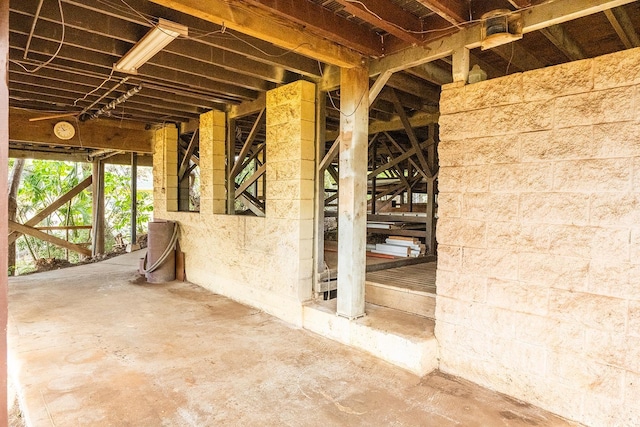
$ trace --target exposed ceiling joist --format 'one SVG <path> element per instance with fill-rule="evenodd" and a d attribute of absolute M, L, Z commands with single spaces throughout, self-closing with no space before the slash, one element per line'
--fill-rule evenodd
<path fill-rule="evenodd" d="M 121 151 L 145 153 L 152 153 L 151 142 L 153 138 L 153 132 L 140 126 L 124 125 L 118 121 L 98 120 L 74 123 L 77 129 L 76 135 L 70 140 L 63 141 L 55 137 L 53 131 L 53 122 L 47 121 L 28 122 L 28 119 L 38 116 L 34 113 L 29 113 L 15 109 L 10 109 L 9 141 L 54 146 L 61 145 L 73 147 L 100 149 L 111 149 L 117 151 Z"/>
<path fill-rule="evenodd" d="M 624 9 L 620 7 L 604 11 L 607 18 L 626 48 L 628 49 L 640 46 L 640 38 L 637 33 L 630 18 Z"/>
<path fill-rule="evenodd" d="M 201 43 L 195 44 L 183 39 L 176 39 L 159 54 L 155 56 L 150 62 L 159 63 L 175 60 L 190 62 L 195 60 L 211 66 L 276 83 L 282 83 L 285 78 L 285 69 L 249 59 L 245 55 L 241 55 Z M 140 35 L 129 26 L 116 27 L 117 21 L 112 17 L 105 17 L 105 19 L 116 22 L 110 22 L 98 32 L 87 18 L 83 20 L 76 16 L 76 20 L 82 22 L 82 26 L 72 26 L 66 21 L 71 18 L 65 11 L 65 43 L 76 47 L 80 47 L 94 51 L 113 54 L 119 57 L 138 41 Z M 60 40 L 60 23 L 40 16 L 38 20 L 37 29 L 34 37 L 56 42 Z M 27 28 L 33 17 L 17 13 L 12 13 L 10 18 L 17 28 Z M 100 19 L 100 15 L 89 12 L 90 16 L 95 15 L 95 19 Z M 76 15 L 80 12 L 76 7 Z"/>
<path fill-rule="evenodd" d="M 432 10 L 452 24 L 457 25 L 471 20 L 468 2 L 463 0 L 418 0 L 419 3 Z"/>
<path fill-rule="evenodd" d="M 301 25 L 294 25 L 274 13 L 268 13 L 258 8 L 238 2 L 230 2 L 223 0 L 209 0 L 205 2 L 198 0 L 149 0 L 154 3 L 186 13 L 242 33 L 265 40 L 281 47 L 320 61 L 333 64 L 342 67 L 350 68 L 361 65 L 362 59 L 361 54 L 305 31 Z"/>
<path fill-rule="evenodd" d="M 375 27 L 380 28 L 406 42 L 413 43 L 417 43 L 421 41 L 420 33 L 422 30 L 422 23 L 419 18 L 403 9 L 391 2 L 382 0 L 371 0 L 367 1 L 366 6 L 361 1 L 345 0 L 335 0 L 343 6 L 345 11 L 369 23 Z"/>
<path fill-rule="evenodd" d="M 452 73 L 432 63 L 428 63 L 406 70 L 408 73 L 437 85 L 441 85 L 453 82 L 452 81 Z"/>
<path fill-rule="evenodd" d="M 491 51 L 501 57 L 508 64 L 507 67 L 510 65 L 522 71 L 526 71 L 545 67 L 547 64 L 535 55 L 523 48 L 521 44 L 514 42 L 512 43 L 495 47 Z M 503 72 L 507 73 L 506 68 Z"/>
<path fill-rule="evenodd" d="M 577 43 L 566 31 L 561 25 L 553 25 L 540 30 L 543 35 L 550 41 L 570 60 L 574 61 L 586 58 L 585 54 L 581 47 Z"/>
<path fill-rule="evenodd" d="M 272 11 L 287 19 L 304 26 L 312 32 L 351 48 L 366 55 L 377 56 L 382 56 L 382 39 L 363 27 L 353 22 L 342 18 L 329 10 L 307 0 L 244 0 L 267 11 Z"/>
<path fill-rule="evenodd" d="M 370 64 L 370 74 L 374 75 L 389 71 L 396 72 L 449 56 L 455 51 L 463 47 L 471 49 L 479 47 L 481 43 L 481 26 L 477 24 L 464 29 L 453 35 L 441 40 L 436 40 L 422 46 L 415 46 L 374 61 Z M 603 11 L 626 4 L 634 2 L 636 0 L 566 0 L 559 2 L 543 3 L 528 10 L 523 16 L 523 33 L 531 32 Z"/>

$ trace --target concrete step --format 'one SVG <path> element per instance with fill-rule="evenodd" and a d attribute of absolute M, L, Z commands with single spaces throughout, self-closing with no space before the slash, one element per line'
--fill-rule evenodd
<path fill-rule="evenodd" d="M 398 310 L 367 303 L 365 308 L 366 316 L 355 320 L 350 320 L 336 315 L 336 299 L 326 301 L 316 301 L 303 306 L 303 327 L 320 335 L 363 350 L 377 357 L 420 376 L 426 375 L 438 367 L 438 346 L 434 334 L 435 323 L 432 319 Z"/>
<path fill-rule="evenodd" d="M 377 305 L 407 312 L 434 319 L 435 317 L 435 312 L 436 294 L 420 289 L 413 289 L 401 286 L 391 285 L 366 280 L 365 297 L 366 302 Z"/>

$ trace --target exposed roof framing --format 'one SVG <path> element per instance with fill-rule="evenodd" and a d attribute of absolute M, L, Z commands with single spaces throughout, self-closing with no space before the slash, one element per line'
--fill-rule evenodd
<path fill-rule="evenodd" d="M 463 0 L 416 0 L 421 4 L 434 11 L 449 22 L 455 25 L 471 20 L 469 7 L 469 3 Z M 523 6 L 514 5 L 518 8 Z"/>
<path fill-rule="evenodd" d="M 406 42 L 413 43 L 420 42 L 420 33 L 423 29 L 421 20 L 414 15 L 397 6 L 393 3 L 385 0 L 371 0 L 366 3 L 349 0 L 336 0 L 339 4 L 343 6 L 345 11 L 389 33 Z"/>
<path fill-rule="evenodd" d="M 36 20 L 37 1 L 10 0 L 10 106 L 31 111 L 29 117 L 79 113 L 95 103 L 88 115 L 135 87 L 143 89 L 113 110 L 111 119 L 134 122 L 149 127 L 166 122 L 197 123 L 200 114 L 211 109 L 227 110 L 244 134 L 249 134 L 252 122 L 247 117 L 263 108 L 265 91 L 301 78 L 320 83 L 321 89 L 331 91 L 326 100 L 327 128 L 333 132 L 339 124 L 339 85 L 340 67 L 369 66 L 372 87 L 379 95 L 370 107 L 370 130 L 394 130 L 403 125 L 396 106 L 399 99 L 406 119 L 418 123 L 436 119 L 441 85 L 452 82 L 453 54 L 470 49 L 470 65 L 479 64 L 491 78 L 592 56 L 640 45 L 640 2 L 629 0 L 389 0 L 126 0 L 63 0 L 64 23 L 56 1 L 44 0 Z M 176 39 L 138 69 L 138 74 L 127 75 L 113 70 L 113 65 L 154 26 L 159 17 L 187 26 L 190 35 Z M 495 8 L 522 12 L 525 37 L 520 41 L 481 52 L 479 16 Z M 51 145 L 52 155 L 60 156 L 64 147 L 47 132 L 54 122 L 50 120 L 33 127 L 47 144 L 39 144 L 38 151 Z M 22 133 L 11 149 L 22 154 L 31 144 Z M 82 147 L 72 141 L 66 145 L 80 154 Z M 103 117 L 94 121 L 101 124 L 110 119 Z M 49 61 L 35 73 L 30 71 Z"/>
<path fill-rule="evenodd" d="M 636 30 L 630 18 L 625 9 L 621 7 L 613 8 L 604 12 L 607 18 L 620 38 L 624 45 L 627 49 L 640 46 L 640 39 Z"/>

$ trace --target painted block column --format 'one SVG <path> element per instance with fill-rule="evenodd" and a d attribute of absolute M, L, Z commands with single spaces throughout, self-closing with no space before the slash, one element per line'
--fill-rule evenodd
<path fill-rule="evenodd" d="M 200 164 L 201 182 L 201 201 L 200 210 L 201 214 L 225 214 L 226 195 L 225 178 L 225 150 L 226 128 L 226 113 L 213 110 L 200 115 L 199 128 Z"/>
<path fill-rule="evenodd" d="M 173 124 L 157 129 L 154 136 L 153 147 L 154 154 L 153 161 L 154 170 L 160 173 L 154 173 L 154 217 L 164 217 L 163 212 L 170 212 L 178 210 L 178 192 L 177 165 L 178 157 L 177 153 L 178 147 L 178 130 Z"/>
<path fill-rule="evenodd" d="M 352 319 L 363 316 L 365 303 L 364 297 L 366 265 L 367 175 L 369 80 L 367 68 L 353 68 L 341 70 L 341 94 L 339 188 L 338 271 L 337 314 Z"/>
<path fill-rule="evenodd" d="M 310 299 L 312 294 L 315 157 L 315 97 L 316 89 L 314 84 L 304 81 L 299 81 L 267 92 L 266 103 L 267 108 L 266 129 L 266 226 L 275 233 L 282 235 L 284 239 L 271 250 L 278 253 L 279 265 L 271 267 L 281 271 L 281 278 L 288 281 L 288 293 L 302 301 Z"/>

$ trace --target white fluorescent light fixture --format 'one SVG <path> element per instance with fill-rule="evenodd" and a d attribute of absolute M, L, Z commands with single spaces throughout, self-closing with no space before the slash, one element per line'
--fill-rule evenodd
<path fill-rule="evenodd" d="M 188 36 L 188 27 L 160 18 L 157 25 L 151 30 L 138 42 L 134 45 L 132 49 L 123 56 L 118 62 L 114 64 L 114 70 L 133 74 L 137 74 L 137 69 L 144 64 L 172 41 L 179 36 Z"/>

